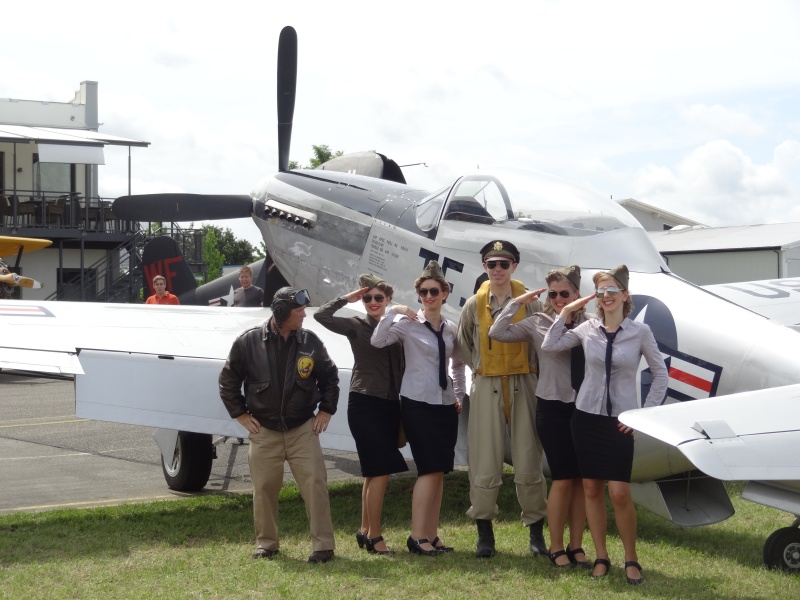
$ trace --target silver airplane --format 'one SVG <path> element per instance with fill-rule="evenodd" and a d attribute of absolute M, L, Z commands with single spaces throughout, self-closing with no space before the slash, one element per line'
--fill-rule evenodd
<path fill-rule="evenodd" d="M 583 294 L 589 294 L 592 273 L 627 263 L 636 318 L 651 326 L 670 373 L 666 402 L 691 413 L 706 406 L 741 419 L 758 413 L 759 434 L 791 430 L 796 438 L 798 419 L 790 420 L 789 406 L 800 382 L 799 334 L 673 275 L 638 222 L 617 204 L 597 194 L 544 174 L 510 170 L 469 174 L 429 192 L 407 185 L 396 163 L 374 152 L 342 157 L 315 170 L 288 170 L 288 163 L 296 81 L 297 37 L 291 26 L 281 33 L 278 58 L 279 171 L 260 182 L 250 196 L 163 194 L 119 197 L 112 210 L 122 218 L 143 221 L 172 221 L 251 217 L 260 231 L 280 276 L 295 287 L 308 289 L 315 305 L 355 289 L 358 273 L 373 272 L 395 284 L 397 302 L 414 305 L 413 282 L 429 259 L 438 259 L 452 288 L 446 316 L 454 319 L 483 276 L 478 249 L 496 237 L 513 242 L 522 253 L 515 276 L 532 288 L 540 287 L 548 270 L 570 264 L 579 264 L 584 272 Z M 205 486 L 213 454 L 211 435 L 245 437 L 246 431 L 229 418 L 217 396 L 216 378 L 235 335 L 269 316 L 269 309 L 71 305 L 64 303 L 0 303 L 4 339 L 0 340 L 0 367 L 76 372 L 76 414 L 83 417 L 156 427 L 168 485 L 181 490 Z M 720 522 L 734 513 L 720 476 L 706 472 L 669 437 L 638 434 L 632 480 L 636 502 L 680 525 L 694 526 Z M 786 490 L 783 481 L 800 481 L 800 457 L 783 451 L 785 466 L 778 475 L 767 468 L 748 472 L 763 486 L 758 501 L 774 507 L 771 495 L 787 498 L 778 508 L 800 515 L 800 489 Z M 329 334 L 307 318 L 306 325 L 320 334 L 340 368 L 343 406 L 346 401 L 352 358 L 345 338 Z M 767 542 L 781 556 L 768 564 L 785 569 L 800 570 L 796 521 L 789 542 Z M 344 410 L 338 411 L 322 441 L 327 448 L 353 449 Z M 646 396 L 651 376 L 644 363 L 639 378 L 641 398 Z M 744 392 L 747 402 L 727 402 L 728 396 Z M 775 459 L 775 447 L 765 448 L 763 460 Z M 155 386 L 163 392 L 155 399 L 144 391 Z M 457 456 L 464 460 L 464 436 L 460 437 Z M 766 397 L 774 399 L 766 412 L 759 403 Z"/>

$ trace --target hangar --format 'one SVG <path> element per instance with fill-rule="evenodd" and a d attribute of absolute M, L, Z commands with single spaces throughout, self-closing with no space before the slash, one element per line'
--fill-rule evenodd
<path fill-rule="evenodd" d="M 649 236 L 673 272 L 685 279 L 699 285 L 706 285 L 794 277 L 800 277 L 800 223 L 767 224 L 709 228 L 702 226 L 678 226 L 666 231 L 650 231 Z"/>

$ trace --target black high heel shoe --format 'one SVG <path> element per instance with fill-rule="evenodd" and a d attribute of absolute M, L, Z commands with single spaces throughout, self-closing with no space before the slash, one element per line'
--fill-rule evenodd
<path fill-rule="evenodd" d="M 594 562 L 593 568 L 599 565 L 605 566 L 605 570 L 602 574 L 596 575 L 591 575 L 592 579 L 600 579 L 607 576 L 609 573 L 611 568 L 611 564 L 609 559 L 597 558 Z"/>
<path fill-rule="evenodd" d="M 410 535 L 407 540 L 407 546 L 409 551 L 413 554 L 418 554 L 426 556 L 439 556 L 442 552 L 435 548 L 431 550 L 425 550 L 420 547 L 421 544 L 430 543 L 428 539 L 423 538 L 414 540 Z"/>
<path fill-rule="evenodd" d="M 454 552 L 454 548 L 449 546 L 444 545 L 444 542 L 437 536 L 430 542 L 434 549 L 438 550 L 443 553 Z M 442 544 L 441 546 L 437 546 L 438 542 Z"/>
<path fill-rule="evenodd" d="M 374 546 L 379 542 L 384 541 L 384 539 L 382 536 L 378 536 L 375 538 L 366 538 L 366 546 L 367 552 L 371 554 L 388 555 L 394 555 L 395 551 L 391 549 L 383 550 L 376 550 Z"/>
<path fill-rule="evenodd" d="M 367 543 L 368 539 L 366 534 L 364 534 L 360 529 L 356 531 L 355 535 L 358 546 L 360 549 L 364 549 Z"/>
<path fill-rule="evenodd" d="M 636 561 L 625 561 L 625 570 L 627 583 L 631 585 L 640 585 L 643 581 L 643 570 L 640 564 Z M 640 573 L 640 578 L 632 578 L 627 575 L 627 567 L 634 567 L 638 569 Z"/>
<path fill-rule="evenodd" d="M 567 550 L 558 550 L 548 554 L 548 556 L 554 566 L 558 568 L 575 568 L 575 563 L 571 559 Z M 558 558 L 563 557 L 561 556 L 566 556 L 570 561 L 564 564 L 560 564 L 556 562 Z"/>
<path fill-rule="evenodd" d="M 565 550 L 567 555 L 572 563 L 576 566 L 580 568 L 585 568 L 587 569 L 592 568 L 592 564 L 587 560 L 580 561 L 576 558 L 575 554 L 583 554 L 585 559 L 586 555 L 584 550 L 580 547 L 573 550 L 571 550 L 568 544 Z"/>

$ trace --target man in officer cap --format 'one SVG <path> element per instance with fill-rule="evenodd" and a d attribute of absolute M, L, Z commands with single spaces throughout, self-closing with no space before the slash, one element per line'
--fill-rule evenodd
<path fill-rule="evenodd" d="M 534 427 L 537 377 L 537 361 L 534 347 L 526 343 L 504 343 L 489 339 L 488 331 L 495 318 L 510 301 L 526 291 L 522 283 L 511 278 L 521 258 L 518 249 L 509 241 L 495 240 L 485 245 L 480 251 L 484 270 L 488 278 L 466 302 L 461 313 L 458 335 L 464 360 L 472 369 L 473 381 L 469 397 L 468 454 L 471 505 L 466 514 L 477 522 L 478 535 L 476 557 L 488 558 L 495 555 L 495 544 L 492 521 L 498 514 L 497 498 L 502 480 L 506 435 L 510 436 L 514 478 L 523 525 L 529 527 L 530 550 L 535 555 L 548 555 L 543 535 L 543 526 L 546 513 L 546 485 L 541 469 L 542 450 Z M 513 321 L 519 321 L 543 309 L 538 300 L 520 308 Z"/>
<path fill-rule="evenodd" d="M 277 522 L 278 498 L 283 479 L 284 461 L 288 462 L 302 495 L 310 522 L 313 552 L 308 560 L 311 564 L 329 562 L 334 556 L 334 536 L 327 485 L 327 475 L 318 435 L 325 431 L 332 415 L 336 412 L 339 393 L 337 368 L 320 339 L 313 332 L 301 328 L 309 302 L 308 291 L 285 287 L 276 292 L 271 306 L 273 314 L 268 321 L 243 333 L 234 342 L 219 378 L 220 395 L 228 413 L 249 431 L 249 466 L 254 489 L 253 502 L 257 548 L 252 557 L 272 559 L 279 551 Z"/>

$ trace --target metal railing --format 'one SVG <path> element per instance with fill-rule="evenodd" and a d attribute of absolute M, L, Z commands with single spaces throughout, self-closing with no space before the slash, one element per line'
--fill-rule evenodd
<path fill-rule="evenodd" d="M 115 232 L 134 233 L 138 228 L 138 224 L 132 221 L 120 220 L 114 214 L 112 208 L 113 198 L 85 197 L 78 193 L 23 190 L 0 190 L 0 213 L 3 227 L 16 228 L 23 228 L 27 227 L 77 229 L 89 232 Z"/>
<path fill-rule="evenodd" d="M 176 240 L 187 263 L 199 272 L 203 272 L 203 230 L 185 230 L 173 223 L 164 228 L 159 224 L 149 224 L 147 228 L 141 228 L 124 242 L 109 252 L 103 257 L 83 270 L 82 284 L 77 280 L 57 282 L 57 289 L 45 300 L 138 303 L 144 301 L 141 291 L 144 286 L 142 263 L 142 254 L 145 244 L 156 237 L 167 235 Z"/>

